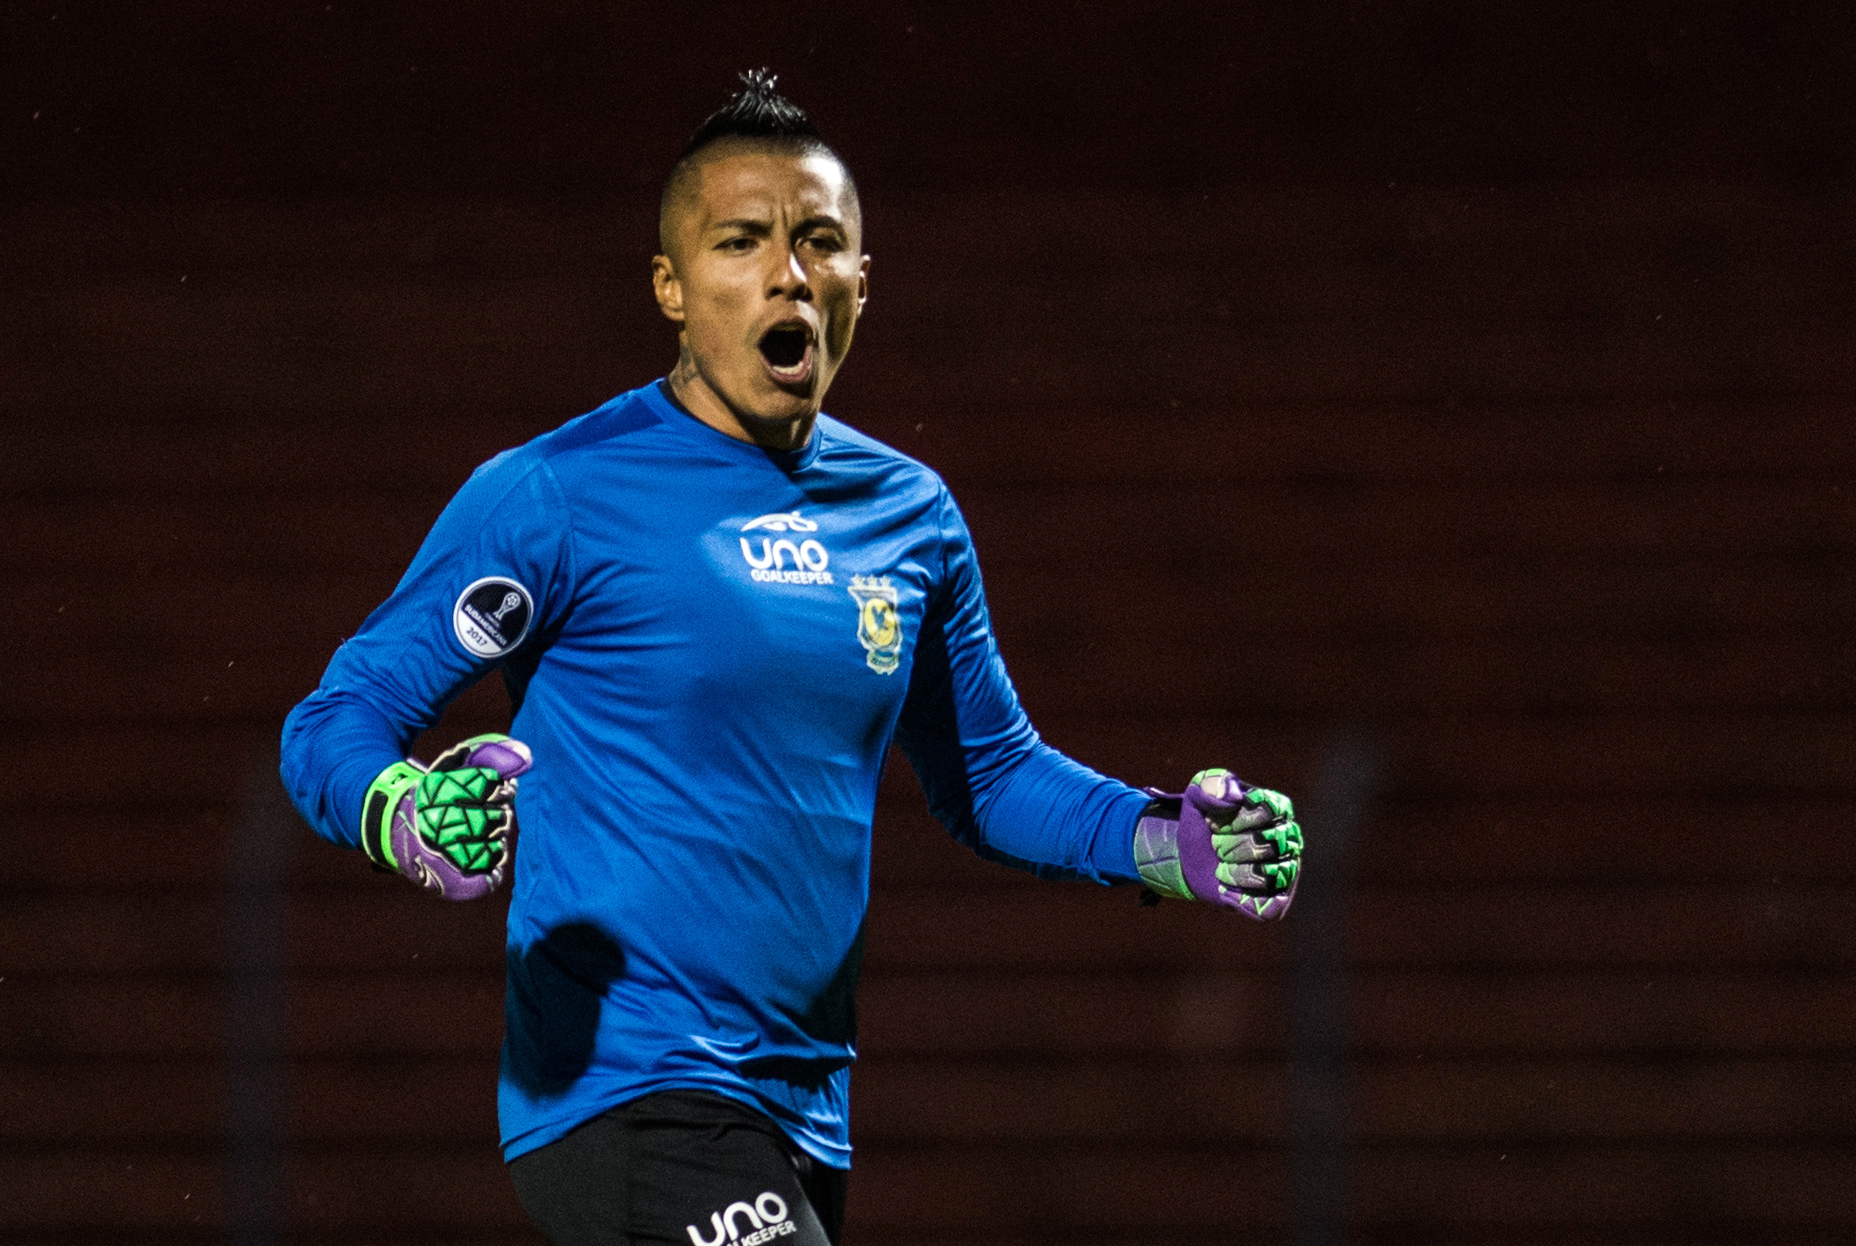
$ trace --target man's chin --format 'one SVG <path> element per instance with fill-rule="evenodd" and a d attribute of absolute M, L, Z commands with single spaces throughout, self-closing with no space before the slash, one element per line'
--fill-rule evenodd
<path fill-rule="evenodd" d="M 761 366 L 723 371 L 698 368 L 699 386 L 725 409 L 734 422 L 752 440 L 764 445 L 783 443 L 796 434 L 802 438 L 810 432 L 810 423 L 820 410 L 827 375 L 815 370 L 801 382 L 781 385 Z"/>
<path fill-rule="evenodd" d="M 765 425 L 788 424 L 795 420 L 816 416 L 821 404 L 814 378 L 809 378 L 803 383 L 788 385 L 776 384 L 768 378 L 761 378 L 761 383 L 748 387 L 750 391 L 731 403 L 739 419 Z"/>

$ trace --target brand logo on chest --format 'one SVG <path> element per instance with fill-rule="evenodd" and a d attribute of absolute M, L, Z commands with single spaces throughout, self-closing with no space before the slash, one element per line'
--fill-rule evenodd
<path fill-rule="evenodd" d="M 740 550 L 754 581 L 764 583 L 806 585 L 831 585 L 835 583 L 829 568 L 830 554 L 816 538 L 807 534 L 818 532 L 818 524 L 796 511 L 763 515 L 743 525 L 739 539 Z"/>

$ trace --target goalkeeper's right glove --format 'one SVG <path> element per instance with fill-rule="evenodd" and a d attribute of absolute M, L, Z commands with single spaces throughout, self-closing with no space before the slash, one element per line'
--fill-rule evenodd
<path fill-rule="evenodd" d="M 1213 769 L 1199 772 L 1181 795 L 1148 790 L 1155 798 L 1137 821 L 1134 842 L 1135 863 L 1144 882 L 1156 894 L 1209 902 L 1237 910 L 1256 920 L 1274 920 L 1288 911 L 1299 879 L 1303 840 L 1290 800 L 1279 792 L 1245 785 L 1227 770 Z"/>
<path fill-rule="evenodd" d="M 469 738 L 440 755 L 428 769 L 411 760 L 392 764 L 373 781 L 365 796 L 361 830 L 362 850 L 380 868 L 399 873 L 447 899 L 469 900 L 491 893 L 501 884 L 509 853 L 509 838 L 516 824 L 513 804 L 518 776 L 529 769 L 533 759 L 527 746 L 504 735 L 490 734 Z"/>

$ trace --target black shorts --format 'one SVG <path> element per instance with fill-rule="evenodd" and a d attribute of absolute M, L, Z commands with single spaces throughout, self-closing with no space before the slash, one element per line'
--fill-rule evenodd
<path fill-rule="evenodd" d="M 725 1097 L 710 1092 L 677 1090 L 652 1094 L 612 1109 L 561 1138 L 516 1158 L 507 1167 L 522 1206 L 556 1246 L 630 1246 L 644 1243 L 683 1246 L 836 1246 L 840 1239 L 848 1173 L 817 1162 L 799 1150 L 769 1117 Z"/>

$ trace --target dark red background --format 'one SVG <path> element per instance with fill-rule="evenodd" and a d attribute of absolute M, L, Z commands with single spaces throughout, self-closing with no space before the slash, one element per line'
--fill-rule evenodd
<path fill-rule="evenodd" d="M 768 63 L 845 151 L 864 187 L 874 297 L 830 409 L 945 473 L 977 533 L 1004 652 L 1036 721 L 1055 744 L 1129 781 L 1177 784 L 1209 762 L 1305 792 L 1335 731 L 1364 725 L 1383 743 L 1381 794 L 1360 834 L 1350 925 L 1352 1234 L 1358 1242 L 1841 1242 L 1856 1232 L 1856 655 L 1856 322 L 1851 22 L 1840 4 L 1289 5 L 1021 4 L 1002 14 L 900 5 L 469 6 L 12 4 L 0 19 L 0 548 L 7 644 L 0 702 L 0 1239 L 57 1244 L 223 1241 L 228 1031 L 227 862 L 281 717 L 401 570 L 438 508 L 475 463 L 669 367 L 674 346 L 645 289 L 657 182 L 682 139 L 746 66 Z M 930 824 L 905 769 L 886 780 L 878 818 L 849 1241 L 866 1245 L 1276 1242 L 1291 1238 L 1285 932 L 1083 886 L 1039 884 L 977 862 Z M 495 1156 L 492 1094 L 501 994 L 500 903 L 448 908 L 296 830 L 286 902 L 284 1204 L 290 1242 L 530 1242 Z M 500 691 L 462 702 L 445 732 L 495 724 Z"/>

